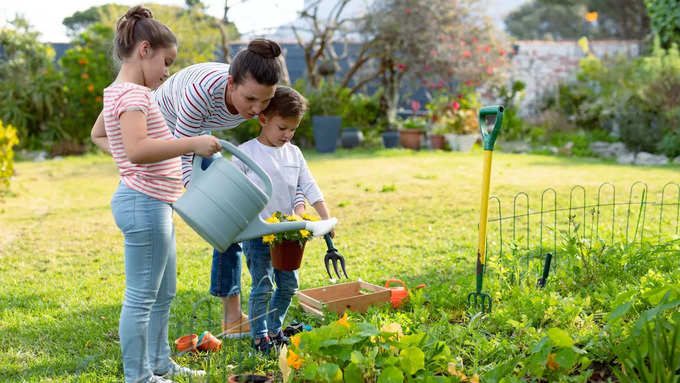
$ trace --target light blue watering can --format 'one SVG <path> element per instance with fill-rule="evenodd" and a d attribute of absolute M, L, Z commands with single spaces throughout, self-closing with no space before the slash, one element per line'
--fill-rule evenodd
<path fill-rule="evenodd" d="M 307 229 L 315 236 L 321 236 L 331 231 L 337 222 L 336 218 L 311 222 L 307 221 L 284 222 L 271 224 L 263 221 L 260 217 L 261 212 L 267 204 L 272 194 L 272 185 L 269 176 L 252 159 L 229 142 L 220 139 L 221 146 L 239 159 L 256 173 L 263 181 L 264 191 L 257 186 L 239 169 L 230 161 L 222 157 L 217 157 L 204 171 L 201 166 L 202 157 L 196 155 L 193 162 L 192 179 L 187 190 L 173 205 L 174 209 L 190 227 L 194 229 L 198 234 L 220 252 L 224 252 L 233 243 L 266 235 L 285 231 Z"/>

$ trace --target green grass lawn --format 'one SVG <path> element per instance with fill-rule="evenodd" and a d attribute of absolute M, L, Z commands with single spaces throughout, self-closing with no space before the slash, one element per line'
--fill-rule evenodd
<path fill-rule="evenodd" d="M 334 243 L 347 260 L 349 277 L 380 285 L 390 278 L 400 278 L 410 286 L 425 282 L 425 310 L 410 306 L 399 312 L 385 308 L 370 311 L 363 318 L 376 323 L 399 320 L 408 331 L 424 331 L 448 343 L 465 363 L 466 373 L 483 373 L 511 354 L 523 353 L 540 335 L 542 327 L 564 327 L 583 341 L 597 333 L 603 313 L 612 308 L 606 297 L 615 298 L 625 287 L 598 283 L 583 287 L 584 294 L 564 283 L 542 291 L 517 291 L 489 276 L 487 286 L 494 298 L 495 310 L 484 322 L 486 337 L 471 329 L 465 307 L 466 294 L 473 290 L 482 159 L 479 149 L 469 153 L 395 151 L 343 152 L 332 155 L 309 154 L 308 162 L 338 223 Z M 117 171 L 110 157 L 90 155 L 36 163 L 18 162 L 10 192 L 0 199 L 0 381 L 101 382 L 122 381 L 122 367 L 117 334 L 118 318 L 124 290 L 122 235 L 114 223 L 108 204 L 117 183 Z M 497 153 L 494 157 L 491 192 L 503 199 L 505 214 L 511 213 L 513 195 L 524 190 L 535 203 L 544 189 L 554 187 L 562 203 L 567 203 L 571 185 L 584 185 L 592 202 L 601 183 L 607 181 L 617 186 L 617 201 L 627 200 L 630 184 L 641 179 L 648 184 L 651 200 L 657 200 L 664 184 L 679 181 L 677 166 L 651 167 L 622 166 L 595 160 Z M 208 294 L 212 249 L 175 215 L 178 265 L 178 291 L 171 310 L 170 340 L 190 332 L 219 331 L 220 304 Z M 247 343 L 225 340 L 223 353 L 207 358 L 181 357 L 180 362 L 199 367 L 210 363 L 211 369 L 277 372 L 276 362 L 244 356 L 249 351 Z M 325 250 L 323 241 L 317 239 L 307 244 L 300 274 L 302 289 L 329 284 L 322 261 Z M 654 274 L 647 276 L 651 283 L 678 283 L 677 253 Z M 316 325 L 323 323 L 302 313 L 294 302 L 288 317 Z M 518 335 L 509 324 L 511 320 L 536 329 Z M 244 261 L 243 276 L 244 303 L 246 307 L 250 280 Z M 207 297 L 193 315 L 192 306 Z"/>

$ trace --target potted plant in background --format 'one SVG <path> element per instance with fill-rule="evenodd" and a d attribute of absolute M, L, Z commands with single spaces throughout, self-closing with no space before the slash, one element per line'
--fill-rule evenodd
<path fill-rule="evenodd" d="M 297 270 L 300 266 L 306 242 L 312 238 L 312 234 L 307 230 L 302 229 L 277 233 L 263 236 L 262 239 L 264 243 L 269 245 L 272 265 L 275 269 L 288 271 Z M 287 222 L 307 220 L 308 221 L 316 221 L 316 218 L 306 214 L 299 216 L 294 214 L 288 215 L 276 211 L 265 221 L 270 223 Z"/>
<path fill-rule="evenodd" d="M 379 105 L 380 89 L 370 96 L 360 93 L 356 93 L 351 96 L 343 111 L 342 120 L 342 130 L 341 141 L 343 148 L 352 148 L 362 145 L 365 136 L 370 140 L 377 140 L 377 128 L 379 124 L 380 114 Z"/>
<path fill-rule="evenodd" d="M 434 125 L 433 131 L 444 136 L 450 148 L 457 151 L 469 151 L 478 138 L 478 124 L 476 112 L 481 106 L 473 92 L 463 88 L 460 93 L 455 96 L 444 91 L 433 97 L 426 106 Z"/>
<path fill-rule="evenodd" d="M 350 90 L 339 86 L 322 79 L 318 89 L 308 89 L 305 93 L 310 105 L 310 112 L 312 119 L 313 134 L 316 150 L 321 153 L 331 153 L 335 151 L 339 136 L 343 110 L 350 99 Z"/>
<path fill-rule="evenodd" d="M 384 129 L 381 133 L 382 142 L 385 148 L 396 148 L 400 141 L 400 132 L 396 128 L 395 124 L 384 123 Z"/>
<path fill-rule="evenodd" d="M 426 119 L 421 117 L 411 117 L 401 122 L 400 137 L 400 142 L 403 147 L 416 150 L 419 150 L 421 146 L 421 141 L 425 134 L 428 128 L 428 125 Z"/>

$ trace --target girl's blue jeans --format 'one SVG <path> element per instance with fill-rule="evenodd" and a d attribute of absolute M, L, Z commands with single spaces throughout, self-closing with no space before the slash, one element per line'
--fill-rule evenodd
<path fill-rule="evenodd" d="M 269 246 L 263 243 L 261 239 L 255 239 L 242 242 L 247 263 L 252 279 L 252 289 L 249 300 L 249 317 L 251 321 L 251 334 L 254 339 L 266 337 L 267 333 L 278 334 L 282 327 L 287 311 L 298 288 L 298 271 L 284 271 L 273 269 L 270 256 Z M 277 285 L 274 291 L 274 281 Z M 268 310 L 273 311 L 266 314 Z"/>
<path fill-rule="evenodd" d="M 175 235 L 172 217 L 173 211 L 170 204 L 153 198 L 127 187 L 121 181 L 111 201 L 111 206 L 115 222 L 124 235 L 125 261 L 125 294 L 119 321 L 119 333 L 122 355 L 125 381 L 129 383 L 147 382 L 154 372 L 161 374 L 167 371 L 170 365 L 170 348 L 168 342 L 168 321 L 170 306 L 176 291 L 176 258 Z"/>

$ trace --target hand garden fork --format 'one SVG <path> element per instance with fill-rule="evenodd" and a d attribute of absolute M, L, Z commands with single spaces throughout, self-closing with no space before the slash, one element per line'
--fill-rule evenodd
<path fill-rule="evenodd" d="M 480 108 L 479 115 L 480 130 L 483 142 L 484 150 L 484 160 L 482 184 L 480 220 L 479 229 L 477 258 L 476 259 L 476 291 L 469 293 L 467 299 L 469 307 L 472 302 L 474 309 L 483 312 L 490 312 L 492 307 L 492 300 L 490 295 L 482 292 L 483 278 L 486 254 L 486 235 L 491 166 L 492 155 L 495 142 L 502 123 L 504 106 L 491 106 Z M 494 121 L 493 125 L 487 124 L 487 118 Z"/>
<path fill-rule="evenodd" d="M 334 270 L 336 274 L 339 279 L 341 278 L 338 268 L 338 261 L 340 264 L 343 272 L 345 276 L 345 278 L 349 278 L 346 272 L 345 265 L 345 261 L 343 256 L 339 254 L 333 244 L 330 234 L 326 234 L 324 237 L 328 248 L 327 252 L 324 258 L 324 262 L 329 278 L 333 279 L 332 275 L 330 271 L 330 264 L 332 261 Z"/>

